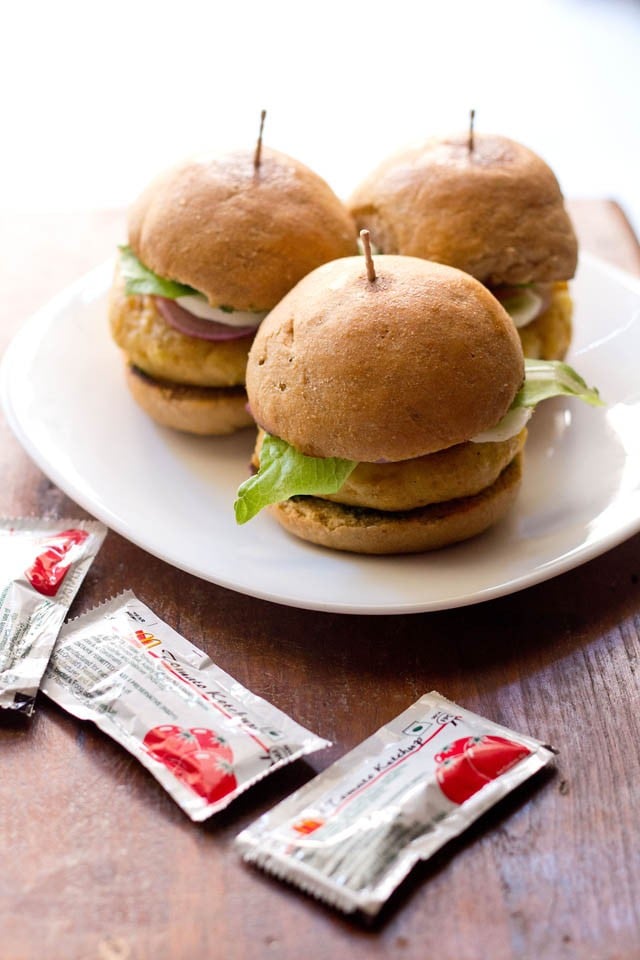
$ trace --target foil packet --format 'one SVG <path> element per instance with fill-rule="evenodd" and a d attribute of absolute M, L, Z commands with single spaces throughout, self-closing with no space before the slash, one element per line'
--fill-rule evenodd
<path fill-rule="evenodd" d="M 244 859 L 344 911 L 373 917 L 418 861 L 427 859 L 507 794 L 551 761 L 554 752 L 533 738 L 516 733 L 460 707 L 434 691 L 421 697 L 415 704 L 244 830 L 235 840 Z"/>
<path fill-rule="evenodd" d="M 304 755 L 331 745 L 286 716 L 283 712 L 244 687 L 212 662 L 208 655 L 172 629 L 132 593 L 128 591 L 63 626 L 43 682 L 42 691 L 66 711 L 83 720 L 92 720 L 101 730 L 124 747 L 146 767 L 192 820 L 201 821 L 224 808 L 236 797 L 265 776 Z"/>
<path fill-rule="evenodd" d="M 12 519 L 2 518 L 0 522 L 0 708 L 17 710 L 29 715 L 33 713 L 36 695 L 61 625 L 78 590 L 106 535 L 106 527 L 97 521 L 89 520 L 26 518 Z"/>

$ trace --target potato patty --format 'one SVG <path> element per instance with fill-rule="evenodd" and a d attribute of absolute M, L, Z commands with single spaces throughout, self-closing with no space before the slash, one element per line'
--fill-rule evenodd
<path fill-rule="evenodd" d="M 537 318 L 518 330 L 522 344 L 525 357 L 534 359 L 559 360 L 564 358 L 570 345 L 572 330 L 572 318 L 573 306 L 566 282 L 555 282 L 549 307 Z"/>
<path fill-rule="evenodd" d="M 169 326 L 157 309 L 154 296 L 127 296 L 122 278 L 118 269 L 110 297 L 109 314 L 112 336 L 134 365 L 153 377 L 181 384 L 208 387 L 226 387 L 244 384 L 247 356 L 253 337 L 222 341 L 209 341 L 187 336 Z"/>
<path fill-rule="evenodd" d="M 475 495 L 494 483 L 505 468 L 523 448 L 527 433 L 526 428 L 516 436 L 501 442 L 459 444 L 439 452 L 410 460 L 379 464 L 360 462 L 337 493 L 330 495 L 315 495 L 319 499 L 327 500 L 352 506 L 384 511 L 406 511 L 433 504 Z M 260 430 L 253 459 L 253 465 L 259 467 L 259 451 L 264 433 Z"/>

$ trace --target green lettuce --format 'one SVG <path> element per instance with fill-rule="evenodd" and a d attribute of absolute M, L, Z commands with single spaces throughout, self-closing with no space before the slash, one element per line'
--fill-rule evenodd
<path fill-rule="evenodd" d="M 604 406 L 597 389 L 589 387 L 574 369 L 562 361 L 552 361 L 525 359 L 525 379 L 512 404 L 511 409 L 518 407 L 534 407 L 541 401 L 560 395 L 573 396 L 593 406 Z"/>
<path fill-rule="evenodd" d="M 266 433 L 260 454 L 260 470 L 240 486 L 234 506 L 236 519 L 239 524 L 247 522 L 268 504 L 280 502 L 297 495 L 319 495 L 336 493 L 357 466 L 357 462 L 335 458 L 316 458 L 303 455 L 285 441 Z M 588 387 L 584 380 L 566 363 L 559 361 L 527 360 L 525 362 L 525 379 L 504 419 L 521 407 L 534 408 L 539 401 L 562 395 L 573 396 L 593 406 L 603 406 L 597 389 Z"/>
<path fill-rule="evenodd" d="M 234 506 L 236 519 L 240 525 L 254 517 L 264 506 L 286 500 L 295 495 L 331 494 L 337 492 L 358 464 L 353 461 L 336 458 L 319 458 L 303 455 L 285 441 L 269 434 L 265 434 L 260 454 L 260 470 L 240 486 Z"/>
<path fill-rule="evenodd" d="M 160 277 L 144 265 L 137 257 L 129 246 L 123 245 L 119 247 L 120 253 L 120 269 L 125 281 L 125 290 L 128 296 L 147 294 L 173 299 L 184 296 L 197 294 L 196 290 L 186 285 Z"/>

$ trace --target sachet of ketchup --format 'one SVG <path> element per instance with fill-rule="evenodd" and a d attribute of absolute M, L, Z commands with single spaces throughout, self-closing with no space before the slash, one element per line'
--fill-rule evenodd
<path fill-rule="evenodd" d="M 68 529 L 53 536 L 43 544 L 44 549 L 35 559 L 31 566 L 25 571 L 25 575 L 32 587 L 41 594 L 50 597 L 55 596 L 63 581 L 73 560 L 72 550 L 74 546 L 81 544 L 89 537 L 88 532 L 80 529 Z"/>

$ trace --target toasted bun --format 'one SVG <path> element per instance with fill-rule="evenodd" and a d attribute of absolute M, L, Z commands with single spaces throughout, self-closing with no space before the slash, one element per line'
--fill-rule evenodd
<path fill-rule="evenodd" d="M 330 548 L 358 553 L 375 554 L 391 554 L 414 553 L 437 549 L 476 536 L 498 521 L 515 501 L 521 481 L 521 455 L 518 455 L 491 486 L 474 496 L 433 505 L 402 513 L 393 513 L 349 507 L 314 497 L 297 497 L 268 508 L 283 527 L 300 538 Z"/>
<path fill-rule="evenodd" d="M 188 386 L 155 379 L 129 363 L 126 368 L 127 384 L 135 400 L 141 408 L 159 424 L 185 432 L 201 435 L 225 435 L 252 424 L 253 420 L 246 408 L 247 400 L 245 391 L 242 387 L 214 388 Z"/>
<path fill-rule="evenodd" d="M 373 462 L 411 459 L 460 443 L 494 426 L 508 410 L 525 374 L 519 337 L 508 314 L 479 282 L 458 270 L 415 258 L 382 256 L 374 258 L 377 280 L 368 281 L 363 257 L 348 258 L 324 265 L 302 280 L 263 321 L 249 354 L 246 388 L 255 422 L 308 455 Z"/>
<path fill-rule="evenodd" d="M 132 208 L 129 219 L 129 243 L 140 260 L 158 275 L 189 285 L 207 296 L 211 304 L 258 311 L 271 309 L 305 274 L 326 261 L 357 253 L 356 229 L 344 206 L 323 179 L 293 158 L 264 147 L 259 167 L 254 169 L 253 154 L 247 151 L 232 153 L 211 159 L 187 161 L 165 173 L 149 186 Z"/>
<path fill-rule="evenodd" d="M 475 134 L 473 151 L 469 151 L 467 135 L 429 141 L 424 145 L 389 158 L 368 177 L 354 193 L 348 205 L 359 228 L 370 229 L 372 240 L 383 253 L 417 256 L 458 267 L 489 285 L 566 280 L 574 275 L 577 259 L 577 242 L 557 180 L 545 162 L 525 146 L 503 137 Z"/>

